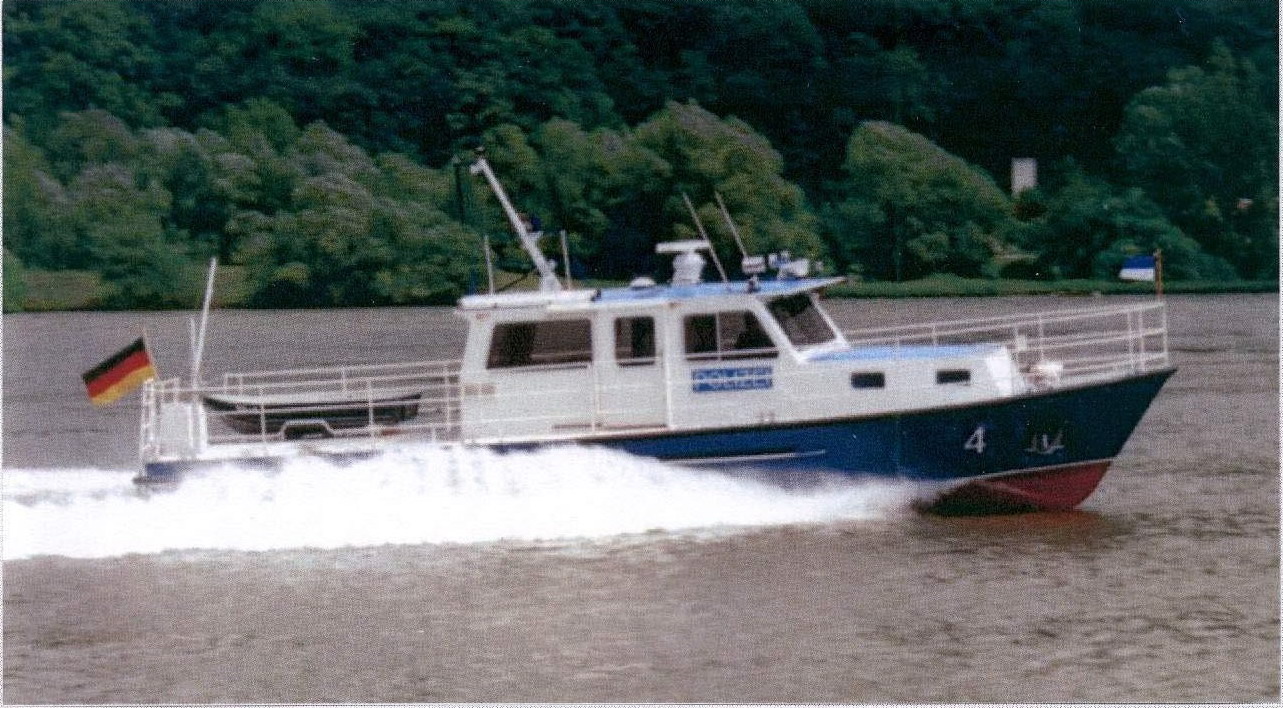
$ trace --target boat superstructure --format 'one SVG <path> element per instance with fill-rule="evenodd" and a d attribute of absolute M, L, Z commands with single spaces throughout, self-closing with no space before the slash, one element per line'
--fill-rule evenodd
<path fill-rule="evenodd" d="M 874 330 L 842 331 L 824 308 L 821 291 L 842 279 L 809 277 L 785 258 L 777 258 L 778 277 L 714 282 L 701 279 L 707 241 L 663 243 L 659 250 L 675 255 L 673 281 L 659 285 L 646 278 L 616 289 L 563 288 L 526 227 L 482 159 L 475 170 L 486 175 L 542 276 L 540 291 L 470 295 L 460 300 L 456 312 L 468 328 L 462 360 L 235 373 L 214 384 L 153 381 L 144 388 L 140 448 L 144 482 L 173 480 L 187 470 L 233 461 L 267 463 L 309 454 L 340 459 L 375 454 L 393 441 L 478 446 L 507 450 L 559 444 L 599 445 L 682 464 L 789 476 L 830 473 L 939 482 L 940 503 L 975 509 L 1073 507 L 1091 492 L 1172 370 L 1168 356 L 1164 305 L 1152 302 Z"/>

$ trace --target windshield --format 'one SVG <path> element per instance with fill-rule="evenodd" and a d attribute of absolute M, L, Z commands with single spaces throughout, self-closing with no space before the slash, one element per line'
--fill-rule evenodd
<path fill-rule="evenodd" d="M 833 341 L 837 336 L 824 317 L 809 294 L 801 293 L 773 300 L 768 303 L 768 308 L 794 346 L 803 346 L 821 344 Z"/>

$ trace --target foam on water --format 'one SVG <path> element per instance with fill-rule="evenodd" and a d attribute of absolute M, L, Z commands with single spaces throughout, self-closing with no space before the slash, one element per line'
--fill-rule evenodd
<path fill-rule="evenodd" d="M 915 492 L 907 485 L 850 481 L 794 491 L 744 478 L 680 468 L 601 449 L 567 448 L 504 454 L 469 449 L 405 448 L 345 466 L 312 459 L 293 460 L 277 473 L 243 469 L 232 465 L 188 478 L 172 490 L 146 494 L 134 490 L 129 473 L 99 470 L 6 470 L 4 480 L 3 555 L 7 560 L 47 555 L 89 558 L 182 549 L 262 550 L 530 540 L 594 539 L 654 531 L 676 532 L 874 518 L 905 509 Z"/>

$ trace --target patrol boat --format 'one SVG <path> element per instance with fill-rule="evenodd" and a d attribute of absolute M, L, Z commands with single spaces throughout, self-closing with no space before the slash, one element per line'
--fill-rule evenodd
<path fill-rule="evenodd" d="M 338 461 L 366 457 L 407 442 L 511 451 L 556 445 L 592 445 L 684 465 L 766 477 L 791 484 L 834 476 L 919 481 L 925 505 L 942 513 L 976 513 L 1073 509 L 1092 493 L 1174 368 L 1169 363 L 1165 309 L 1161 301 L 952 322 L 842 332 L 825 309 L 819 294 L 843 278 L 809 277 L 808 264 L 782 256 L 743 259 L 747 279 L 704 281 L 705 252 L 717 261 L 707 239 L 659 243 L 657 252 L 674 256 L 672 282 L 638 279 L 627 287 L 576 290 L 565 285 L 538 246 L 539 236 L 514 207 L 483 156 L 470 169 L 485 178 L 541 278 L 539 291 L 474 294 L 460 299 L 455 313 L 468 324 L 462 360 L 229 373 L 216 383 L 172 379 L 147 382 L 142 395 L 139 484 L 176 481 L 187 472 L 228 464 L 274 466 L 287 459 L 311 456 Z"/>

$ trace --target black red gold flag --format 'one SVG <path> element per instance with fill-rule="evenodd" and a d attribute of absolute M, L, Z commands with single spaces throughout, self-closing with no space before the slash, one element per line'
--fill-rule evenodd
<path fill-rule="evenodd" d="M 155 370 L 147 350 L 144 339 L 140 337 L 136 341 L 82 375 L 92 403 L 99 405 L 109 404 L 144 382 L 155 377 Z"/>

